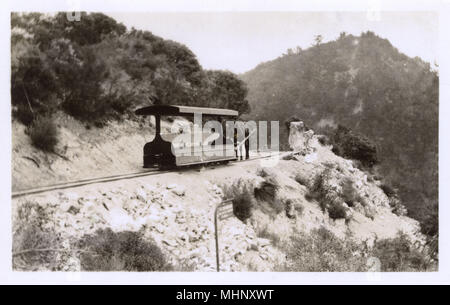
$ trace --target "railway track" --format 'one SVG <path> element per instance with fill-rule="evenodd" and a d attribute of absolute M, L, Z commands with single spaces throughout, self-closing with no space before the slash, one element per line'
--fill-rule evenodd
<path fill-rule="evenodd" d="M 110 182 L 127 179 L 131 179 L 146 176 L 157 175 L 171 172 L 180 171 L 180 169 L 172 170 L 149 169 L 147 170 L 143 170 L 136 172 L 125 174 L 116 175 L 72 181 L 61 183 L 45 186 L 29 189 L 12 192 L 12 198 L 16 198 L 24 196 L 48 192 L 51 191 L 66 189 L 76 187 L 88 185 L 92 184 Z M 260 159 L 264 159 L 282 155 L 280 151 L 279 153 L 273 155 L 265 156 L 260 156 L 248 159 L 249 160 L 234 161 L 230 163 L 240 163 L 252 161 Z"/>
<path fill-rule="evenodd" d="M 163 171 L 155 169 L 150 170 L 137 172 L 125 174 L 94 178 L 88 179 L 84 179 L 80 180 L 61 183 L 40 187 L 12 192 L 12 198 L 14 198 L 28 195 L 42 193 L 55 190 L 64 189 L 82 186 L 98 183 L 106 182 L 110 182 L 119 180 L 128 179 L 144 176 L 154 175 L 157 174 L 161 174 L 170 171 Z"/>

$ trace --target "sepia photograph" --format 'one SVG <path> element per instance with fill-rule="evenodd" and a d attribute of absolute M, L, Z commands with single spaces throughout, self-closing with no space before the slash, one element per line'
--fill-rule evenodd
<path fill-rule="evenodd" d="M 10 190 L 6 182 L 1 188 L 9 193 L 10 258 L 4 258 L 13 274 L 50 273 L 76 274 L 114 272 L 125 274 L 160 272 L 169 273 L 207 273 L 278 274 L 348 272 L 375 276 L 385 273 L 440 273 L 439 237 L 440 227 L 439 208 L 439 159 L 440 53 L 439 10 L 384 10 L 379 1 L 366 2 L 365 9 L 282 10 L 277 8 L 212 10 L 207 8 L 175 9 L 92 9 L 82 6 L 65 5 L 66 9 L 11 9 L 8 13 L 10 47 L 3 52 L 9 57 L 6 113 L 1 113 L 10 129 L 9 159 L 2 160 L 10 165 Z M 195 295 L 185 290 L 178 292 L 180 299 L 209 301 L 206 293 Z M 247 292 L 240 291 L 237 299 L 249 299 Z"/>

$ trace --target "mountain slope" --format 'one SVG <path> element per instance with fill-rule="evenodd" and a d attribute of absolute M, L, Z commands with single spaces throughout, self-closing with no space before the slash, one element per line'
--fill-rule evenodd
<path fill-rule="evenodd" d="M 272 167 L 263 167 L 260 159 L 213 167 L 200 171 L 194 169 L 84 186 L 23 197 L 14 198 L 12 207 L 13 237 L 13 250 L 19 252 L 29 248 L 34 238 L 56 234 L 59 238 L 50 240 L 49 249 L 69 249 L 67 255 L 50 258 L 30 255 L 24 258 L 15 256 L 13 262 L 14 270 L 49 270 L 46 264 L 51 263 L 57 271 L 85 271 L 86 261 L 79 240 L 86 236 L 94 236 L 98 229 L 109 229 L 118 233 L 140 232 L 146 241 L 154 241 L 163 252 L 175 271 L 215 271 L 214 208 L 228 196 L 230 188 L 240 199 L 234 201 L 234 217 L 219 219 L 220 261 L 222 271 L 368 271 L 367 257 L 377 256 L 383 271 L 435 271 L 435 263 L 419 265 L 427 257 L 417 221 L 394 213 L 389 199 L 379 187 L 379 181 L 369 181 L 365 173 L 353 167 L 352 162 L 334 155 L 329 146 L 321 146 L 315 136 L 309 146 L 311 153 L 307 155 L 294 155 L 282 159 Z M 352 195 L 358 200 L 345 207 L 345 214 L 337 218 L 332 215 L 330 207 L 324 209 L 318 200 L 309 197 L 317 178 L 323 180 L 322 191 L 338 200 L 347 192 L 342 186 L 351 180 Z M 249 217 L 243 220 L 236 216 L 243 206 L 251 207 Z M 108 270 L 121 271 L 125 267 L 115 260 Z M 397 243 L 399 231 L 404 233 L 406 245 Z M 277 186 L 272 194 L 267 188 L 274 180 Z M 135 243 L 128 243 L 127 252 L 136 248 Z M 106 258 L 102 269 L 109 265 Z M 264 198 L 257 195 L 264 191 Z M 382 253 L 376 251 L 381 245 Z M 90 149 L 95 154 L 97 149 Z M 419 256 L 414 253 L 425 253 Z"/>
<path fill-rule="evenodd" d="M 437 203 L 438 183 L 438 113 L 439 79 L 438 74 L 419 58 L 412 59 L 401 53 L 387 40 L 379 37 L 370 31 L 358 37 L 343 34 L 335 41 L 324 43 L 318 42 L 309 49 L 287 54 L 272 61 L 261 64 L 240 77 L 247 83 L 249 90 L 248 98 L 252 111 L 252 118 L 284 121 L 294 115 L 322 133 L 341 124 L 367 136 L 377 143 L 381 159 L 380 170 L 389 182 L 398 187 L 403 200 L 409 208 L 410 215 L 420 219 L 425 219 L 429 213 L 424 209 Z M 287 141 L 287 130 L 281 130 L 281 141 Z"/>

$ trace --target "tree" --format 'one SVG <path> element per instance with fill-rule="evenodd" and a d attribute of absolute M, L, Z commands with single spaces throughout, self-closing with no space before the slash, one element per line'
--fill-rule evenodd
<path fill-rule="evenodd" d="M 321 44 L 323 40 L 323 36 L 321 35 L 316 35 L 314 38 L 314 43 L 315 41 L 314 45 L 316 46 L 319 46 Z"/>
<path fill-rule="evenodd" d="M 56 15 L 54 20 L 55 20 L 54 26 L 61 36 L 74 42 L 81 46 L 86 45 L 90 45 L 98 43 L 106 36 L 111 35 L 120 36 L 126 32 L 126 27 L 122 24 L 117 22 L 112 18 L 100 13 L 88 13 L 82 11 L 80 21 L 69 21 L 66 14 L 61 12 Z"/>
<path fill-rule="evenodd" d="M 96 55 L 95 48 L 88 46 L 81 47 L 71 43 L 69 40 L 62 39 L 53 41 L 49 53 L 55 73 L 58 77 L 60 88 L 59 96 L 62 102 L 62 106 L 64 110 L 75 117 L 82 119 L 94 119 L 102 116 L 106 116 L 111 110 L 104 97 L 103 90 L 101 85 L 109 75 L 104 60 Z"/>
<path fill-rule="evenodd" d="M 236 109 L 241 112 L 249 112 L 249 105 L 246 99 L 247 87 L 234 73 L 222 71 L 204 71 L 193 52 L 182 44 L 156 36 L 150 32 L 133 29 L 127 31 L 125 27 L 108 16 L 102 14 L 82 12 L 80 21 L 69 21 L 65 13 L 59 13 L 54 16 L 36 13 L 26 14 L 11 14 L 12 33 L 11 40 L 12 74 L 11 85 L 14 110 L 22 122 L 28 124 L 34 119 L 34 113 L 49 112 L 61 110 L 79 119 L 90 120 L 117 118 L 124 113 L 142 104 L 153 103 L 219 107 Z"/>
<path fill-rule="evenodd" d="M 207 77 L 210 81 L 210 86 L 212 87 L 210 96 L 206 106 L 213 107 L 234 109 L 242 113 L 248 113 L 250 109 L 249 103 L 246 98 L 248 90 L 244 82 L 241 80 L 234 74 L 228 71 L 213 70 L 206 73 Z"/>
<path fill-rule="evenodd" d="M 23 123 L 28 125 L 32 120 L 35 113 L 42 112 L 50 112 L 55 108 L 53 96 L 57 93 L 59 89 L 54 72 L 48 64 L 46 55 L 41 52 L 37 47 L 28 41 L 22 40 L 12 46 L 12 52 L 13 56 L 11 66 L 11 99 L 12 105 L 16 106 L 20 113 L 16 113 Z"/>

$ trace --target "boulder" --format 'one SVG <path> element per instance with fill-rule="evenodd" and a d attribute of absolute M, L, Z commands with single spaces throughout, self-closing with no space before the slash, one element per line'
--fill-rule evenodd
<path fill-rule="evenodd" d="M 164 238 L 166 239 L 162 239 L 162 242 L 167 245 L 172 247 L 176 247 L 178 244 L 176 240 L 168 238 Z"/>
<path fill-rule="evenodd" d="M 136 198 L 141 201 L 145 203 L 147 199 L 147 193 L 141 188 L 140 188 L 136 190 Z"/>
<path fill-rule="evenodd" d="M 291 219 L 292 219 L 296 218 L 296 214 L 295 207 L 292 201 L 290 200 L 286 200 L 285 205 L 286 212 L 286 216 Z"/>
<path fill-rule="evenodd" d="M 178 196 L 182 197 L 183 196 L 184 196 L 186 192 L 185 188 L 181 186 L 178 186 L 171 191 Z"/>
<path fill-rule="evenodd" d="M 271 243 L 272 242 L 268 239 L 264 238 L 258 238 L 257 241 L 258 246 L 261 247 L 265 247 L 270 245 Z"/>
<path fill-rule="evenodd" d="M 60 209 L 64 212 L 69 212 L 73 206 L 74 205 L 73 202 L 69 201 L 67 202 L 62 202 L 59 207 L 60 207 Z M 79 209 L 78 210 L 79 212 Z"/>
<path fill-rule="evenodd" d="M 161 224 L 157 224 L 152 227 L 159 233 L 162 234 L 166 231 L 165 230 L 164 226 L 160 225 Z"/>
<path fill-rule="evenodd" d="M 304 159 L 306 163 L 314 163 L 318 158 L 318 157 L 317 153 L 310 153 L 312 154 L 307 154 Z"/>
<path fill-rule="evenodd" d="M 290 122 L 289 139 L 289 145 L 292 150 L 296 152 L 302 152 L 307 153 L 312 150 L 310 143 L 315 133 L 311 130 L 307 130 L 302 120 L 297 122 Z"/>

